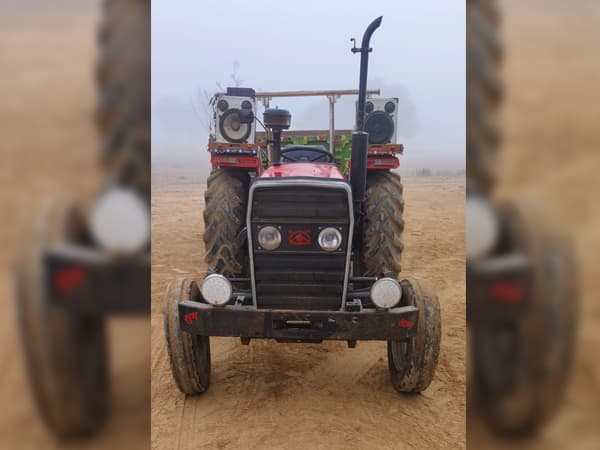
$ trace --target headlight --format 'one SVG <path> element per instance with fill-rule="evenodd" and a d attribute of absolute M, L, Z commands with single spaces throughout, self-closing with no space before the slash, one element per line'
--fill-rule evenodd
<path fill-rule="evenodd" d="M 266 226 L 261 228 L 258 234 L 258 240 L 259 244 L 263 249 L 268 250 L 272 250 L 276 249 L 280 246 L 282 238 L 280 231 L 276 227 L 270 226 Z"/>
<path fill-rule="evenodd" d="M 376 306 L 380 308 L 392 308 L 398 304 L 402 296 L 401 286 L 396 279 L 386 277 L 378 280 L 372 285 L 370 294 L 371 299 Z"/>
<path fill-rule="evenodd" d="M 209 274 L 201 283 L 200 289 L 202 296 L 206 302 L 217 306 L 226 304 L 231 299 L 232 293 L 232 287 L 230 282 L 225 276 L 218 274 Z"/>
<path fill-rule="evenodd" d="M 334 251 L 338 249 L 342 241 L 342 237 L 340 232 L 336 228 L 330 227 L 322 230 L 319 234 L 318 238 L 318 242 L 321 248 L 326 251 Z"/>
<path fill-rule="evenodd" d="M 466 204 L 466 242 L 467 258 L 474 260 L 483 257 L 492 250 L 497 240 L 499 232 L 497 218 L 494 211 L 490 206 L 487 201 L 478 196 L 467 197 Z"/>
<path fill-rule="evenodd" d="M 111 251 L 132 252 L 139 250 L 148 242 L 150 235 L 150 218 L 148 205 L 133 190 L 117 187 L 113 187 L 104 192 L 95 202 L 92 208 L 90 220 L 91 231 L 94 238 L 101 246 Z"/>

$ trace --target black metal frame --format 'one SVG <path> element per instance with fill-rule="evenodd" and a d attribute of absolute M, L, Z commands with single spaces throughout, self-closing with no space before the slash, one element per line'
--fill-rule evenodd
<path fill-rule="evenodd" d="M 513 253 L 507 253 L 500 255 L 494 255 L 476 263 L 467 264 L 466 276 L 468 297 L 467 306 L 467 321 L 476 325 L 505 322 L 514 322 L 523 317 L 523 313 L 529 308 L 531 303 L 532 275 L 530 263 L 524 255 Z M 519 301 L 503 301 L 493 296 L 492 291 L 493 286 L 498 283 L 506 283 L 521 289 L 521 295 Z"/>
<path fill-rule="evenodd" d="M 251 305 L 234 304 L 218 307 L 190 300 L 179 303 L 179 313 L 181 330 L 192 334 L 206 336 L 224 336 L 248 338 L 271 338 L 281 340 L 305 341 L 340 340 L 402 340 L 410 338 L 416 334 L 419 311 L 415 306 L 404 306 L 382 311 L 371 308 L 354 311 L 283 310 L 257 309 Z"/>

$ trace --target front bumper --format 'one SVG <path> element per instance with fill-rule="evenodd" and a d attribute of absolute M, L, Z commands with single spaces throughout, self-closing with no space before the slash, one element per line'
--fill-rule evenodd
<path fill-rule="evenodd" d="M 504 322 L 513 322 L 521 318 L 529 306 L 533 281 L 530 260 L 522 253 L 508 253 L 500 255 L 494 255 L 476 263 L 467 264 L 466 278 L 467 282 L 467 321 L 474 324 L 484 324 Z"/>
<path fill-rule="evenodd" d="M 150 261 L 149 254 L 145 253 L 127 257 L 116 257 L 94 248 L 64 243 L 45 249 L 44 260 L 47 285 L 46 289 L 52 302 L 84 315 L 98 316 L 146 314 L 150 312 Z"/>
<path fill-rule="evenodd" d="M 219 307 L 192 301 L 184 301 L 179 304 L 180 325 L 182 330 L 193 334 L 207 336 L 226 336 L 248 338 L 271 338 L 279 340 L 300 341 L 345 340 L 402 340 L 414 336 L 417 330 L 418 309 L 412 306 L 397 307 L 384 311 L 379 311 L 369 308 L 354 312 L 346 311 L 280 310 L 258 309 L 254 307 L 237 304 Z"/>

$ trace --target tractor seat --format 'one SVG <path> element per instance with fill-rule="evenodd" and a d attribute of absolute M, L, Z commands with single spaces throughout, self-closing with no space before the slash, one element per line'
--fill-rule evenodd
<path fill-rule="evenodd" d="M 281 152 L 283 164 L 284 163 L 309 162 L 328 163 L 334 162 L 334 158 L 324 146 L 318 145 L 286 145 Z"/>

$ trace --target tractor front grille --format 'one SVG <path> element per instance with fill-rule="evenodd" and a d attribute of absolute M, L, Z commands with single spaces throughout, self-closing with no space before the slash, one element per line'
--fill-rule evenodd
<path fill-rule="evenodd" d="M 253 186 L 249 215 L 250 221 L 248 229 L 251 234 L 255 297 L 258 308 L 280 309 L 337 310 L 341 308 L 345 289 L 345 276 L 348 269 L 348 242 L 352 225 L 351 208 L 351 198 L 346 182 L 325 180 L 318 183 L 302 180 L 281 179 L 277 180 L 258 180 Z M 282 234 L 282 244 L 278 249 L 270 251 L 261 249 L 258 243 L 258 232 L 262 226 L 276 226 Z M 342 233 L 342 243 L 338 251 L 328 252 L 321 249 L 318 243 L 318 234 L 322 228 L 335 227 Z M 299 232 L 307 238 L 300 246 L 291 237 Z"/>

